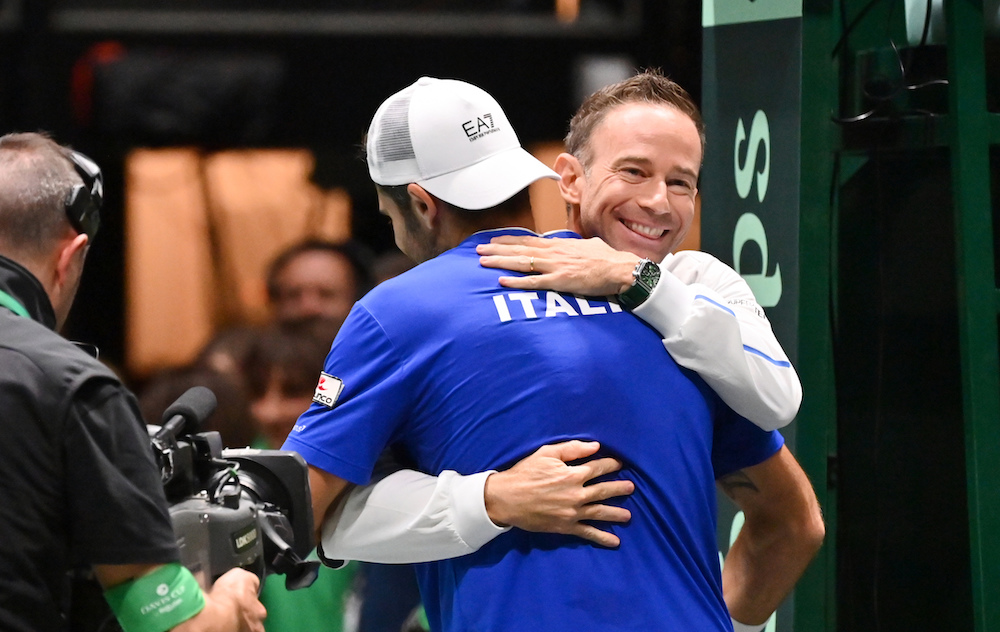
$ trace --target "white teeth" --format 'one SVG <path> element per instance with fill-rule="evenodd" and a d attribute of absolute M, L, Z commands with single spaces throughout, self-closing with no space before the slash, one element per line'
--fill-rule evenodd
<path fill-rule="evenodd" d="M 633 231 L 652 238 L 660 238 L 666 231 L 662 229 L 654 228 L 638 224 L 632 222 L 624 221 L 626 227 Z"/>

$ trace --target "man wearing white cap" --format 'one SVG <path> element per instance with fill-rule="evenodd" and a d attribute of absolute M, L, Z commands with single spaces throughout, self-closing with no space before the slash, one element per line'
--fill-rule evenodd
<path fill-rule="evenodd" d="M 601 455 L 619 460 L 622 473 L 604 484 L 608 497 L 636 490 L 620 502 L 599 505 L 590 519 L 616 521 L 630 515 L 617 549 L 593 546 L 571 536 L 511 529 L 467 556 L 419 565 L 418 576 L 432 630 L 578 629 L 648 629 L 667 624 L 676 629 L 731 630 L 715 547 L 715 479 L 786 453 L 779 433 L 763 431 L 731 411 L 700 379 L 674 364 L 655 332 L 621 309 L 615 300 L 588 299 L 554 292 L 511 291 L 498 285 L 498 272 L 480 266 L 475 248 L 496 236 L 532 234 L 516 226 L 531 225 L 526 188 L 533 180 L 556 175 L 524 152 L 498 104 L 485 92 L 461 82 L 424 78 L 382 103 L 370 128 L 367 145 L 370 172 L 378 190 L 380 210 L 391 218 L 400 249 L 423 264 L 377 287 L 357 304 L 334 342 L 311 407 L 300 419 L 283 447 L 300 452 L 310 464 L 314 507 L 318 522 L 350 483 L 367 484 L 381 450 L 390 445 L 422 471 L 470 473 L 504 468 L 542 445 L 573 439 L 600 442 Z"/>

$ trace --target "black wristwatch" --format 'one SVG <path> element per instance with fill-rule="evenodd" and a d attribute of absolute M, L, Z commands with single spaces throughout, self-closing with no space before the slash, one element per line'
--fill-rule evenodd
<path fill-rule="evenodd" d="M 625 309 L 632 310 L 639 306 L 647 299 L 659 280 L 661 273 L 659 266 L 648 259 L 641 259 L 633 271 L 633 285 L 625 291 L 618 295 L 618 302 Z"/>

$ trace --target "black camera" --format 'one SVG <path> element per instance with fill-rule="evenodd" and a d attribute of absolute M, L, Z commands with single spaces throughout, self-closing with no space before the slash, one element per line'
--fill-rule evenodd
<path fill-rule="evenodd" d="M 287 589 L 292 590 L 310 586 L 316 578 L 320 562 L 305 560 L 314 547 L 313 518 L 307 465 L 298 453 L 278 450 L 224 449 L 218 432 L 193 432 L 216 408 L 216 399 L 211 390 L 199 386 L 188 390 L 163 413 L 163 426 L 149 425 L 148 429 L 159 466 L 182 562 L 206 588 L 227 570 L 238 567 L 254 572 L 263 580 L 269 574 L 284 574 Z"/>

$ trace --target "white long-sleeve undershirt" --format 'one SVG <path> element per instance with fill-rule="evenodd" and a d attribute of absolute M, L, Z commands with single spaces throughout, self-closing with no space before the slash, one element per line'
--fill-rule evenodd
<path fill-rule="evenodd" d="M 697 372 L 733 410 L 767 430 L 779 428 L 790 422 L 798 411 L 802 395 L 799 379 L 772 331 L 771 326 L 746 282 L 731 268 L 709 254 L 697 251 L 682 251 L 668 256 L 661 264 L 661 278 L 648 299 L 633 312 L 658 331 L 668 352 L 678 364 Z M 506 530 L 490 521 L 485 505 L 484 488 L 489 472 L 463 476 L 448 470 L 437 477 L 403 469 L 363 487 L 352 488 L 339 510 L 323 525 L 322 544 L 324 558 L 390 563 L 424 562 L 470 554 Z"/>
<path fill-rule="evenodd" d="M 729 407 L 765 430 L 778 429 L 790 423 L 797 413 L 802 399 L 801 385 L 796 372 L 776 338 L 767 319 L 748 285 L 734 270 L 711 255 L 700 251 L 682 251 L 668 256 L 661 265 L 661 278 L 648 299 L 632 312 L 659 332 L 669 353 L 677 363 L 698 373 Z"/>

